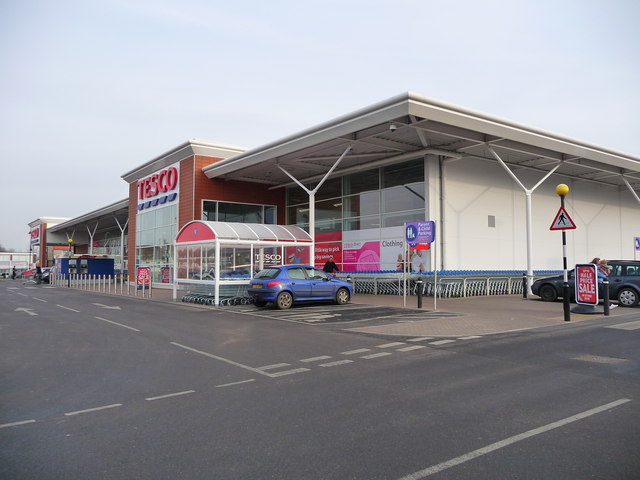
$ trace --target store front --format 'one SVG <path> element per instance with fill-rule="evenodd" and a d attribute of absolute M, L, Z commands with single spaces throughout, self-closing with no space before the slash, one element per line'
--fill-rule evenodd
<path fill-rule="evenodd" d="M 232 296 L 246 288 L 253 274 L 268 266 L 286 263 L 308 263 L 313 243 L 308 233 L 298 227 L 293 226 L 199 221 L 192 221 L 185 225 L 176 236 L 173 248 L 175 280 L 173 284 L 173 299 L 177 299 L 178 290 L 204 289 L 213 294 L 217 306 L 222 296 Z"/>

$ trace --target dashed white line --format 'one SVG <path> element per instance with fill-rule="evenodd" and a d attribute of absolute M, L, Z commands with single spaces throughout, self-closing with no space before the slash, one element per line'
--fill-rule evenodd
<path fill-rule="evenodd" d="M 37 297 L 32 297 L 33 299 L 41 302 L 48 303 L 48 301 L 43 299 L 41 299 Z"/>
<path fill-rule="evenodd" d="M 64 309 L 78 313 L 81 311 L 73 309 L 72 308 L 66 307 L 62 305 L 57 304 L 56 306 Z"/>
<path fill-rule="evenodd" d="M 409 342 L 419 342 L 433 339 L 433 337 L 416 337 L 418 338 L 412 338 L 406 340 Z"/>
<path fill-rule="evenodd" d="M 171 344 L 189 351 L 215 359 L 256 373 L 266 376 L 273 377 L 274 375 L 256 368 L 251 367 L 231 360 L 208 353 L 174 342 L 170 342 Z"/>
<path fill-rule="evenodd" d="M 371 351 L 370 349 L 366 348 L 363 348 L 359 349 L 342 352 L 340 353 L 343 355 L 353 355 L 366 352 Z"/>
<path fill-rule="evenodd" d="M 289 366 L 291 365 L 288 363 L 278 363 L 280 364 L 275 364 L 259 367 L 257 367 L 258 369 L 264 371 L 279 368 Z"/>
<path fill-rule="evenodd" d="M 388 352 L 382 352 L 378 353 L 367 355 L 361 357 L 359 358 L 367 359 L 371 359 L 392 355 L 392 353 Z"/>
<path fill-rule="evenodd" d="M 238 385 L 255 381 L 255 379 L 250 379 L 242 381 L 241 381 L 224 384 L 214 386 L 216 387 L 214 388 L 220 388 Z"/>
<path fill-rule="evenodd" d="M 526 439 L 566 425 L 577 421 L 606 411 L 632 401 L 624 398 L 563 419 L 522 433 L 473 451 L 467 453 L 460 456 L 403 477 L 398 480 L 420 480 L 434 474 L 469 461 L 502 448 Z"/>
<path fill-rule="evenodd" d="M 106 319 L 101 317 L 95 316 L 96 319 L 110 323 L 118 326 L 132 330 L 138 332 L 140 332 L 141 331 L 137 329 L 120 323 Z"/>
<path fill-rule="evenodd" d="M 163 399 L 179 396 L 195 393 L 195 390 L 187 390 L 189 391 L 185 391 L 168 394 L 158 396 L 154 397 L 145 398 L 145 400 L 149 401 L 153 401 Z"/>
<path fill-rule="evenodd" d="M 438 340 L 440 341 L 429 342 L 430 345 L 442 345 L 455 342 L 455 340 Z"/>
<path fill-rule="evenodd" d="M 6 428 L 16 426 L 33 423 L 34 423 L 37 421 L 32 419 L 33 420 L 29 420 L 14 422 L 0 425 L 0 429 L 2 428 Z"/>
<path fill-rule="evenodd" d="M 72 416 L 80 414 L 89 413 L 103 410 L 108 409 L 116 408 L 122 406 L 122 404 L 117 403 L 119 404 L 115 404 L 98 407 L 78 411 L 70 412 L 63 414 L 66 416 Z"/>
<path fill-rule="evenodd" d="M 640 321 L 636 321 L 632 322 L 620 324 L 604 327 L 607 328 L 616 329 L 627 330 L 631 331 L 632 330 L 640 329 Z"/>
<path fill-rule="evenodd" d="M 332 367 L 346 364 L 351 363 L 353 363 L 353 360 L 351 360 L 345 359 L 347 360 L 342 360 L 338 361 L 330 362 L 318 365 L 321 367 Z"/>
<path fill-rule="evenodd" d="M 267 374 L 268 376 L 273 377 L 278 377 L 303 372 L 310 371 L 310 369 L 304 368 L 297 368 L 299 369 L 295 369 L 269 374 Z"/>
<path fill-rule="evenodd" d="M 416 350 L 426 348 L 424 345 L 412 345 L 410 346 L 398 349 L 396 351 L 400 352 L 404 352 Z"/>
<path fill-rule="evenodd" d="M 458 338 L 458 340 L 468 340 L 482 338 L 482 336 L 474 335 L 470 336 L 462 337 Z"/>
<path fill-rule="evenodd" d="M 322 355 L 324 356 L 310 357 L 312 358 L 301 359 L 300 362 L 306 363 L 319 361 L 329 359 L 333 357 L 326 355 Z"/>
<path fill-rule="evenodd" d="M 406 343 L 402 342 L 391 342 L 393 343 L 381 344 L 383 345 L 378 345 L 377 348 L 389 348 L 397 346 L 403 345 Z"/>

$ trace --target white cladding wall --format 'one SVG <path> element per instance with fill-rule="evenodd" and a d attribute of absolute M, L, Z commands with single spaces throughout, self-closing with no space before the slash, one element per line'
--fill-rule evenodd
<path fill-rule="evenodd" d="M 475 159 L 462 159 L 446 164 L 444 180 L 444 218 L 442 224 L 443 231 L 444 269 L 471 269 L 526 270 L 526 204 L 524 191 L 499 164 Z M 613 259 L 633 259 L 633 238 L 640 235 L 640 205 L 629 191 L 583 181 L 573 181 L 567 178 L 552 175 L 532 193 L 533 269 L 562 269 L 562 247 L 561 232 L 548 230 L 560 206 L 560 198 L 555 192 L 555 187 L 562 182 L 570 186 L 570 192 L 566 197 L 566 209 L 577 226 L 576 230 L 567 230 L 567 254 L 569 266 L 589 261 L 594 257 Z M 531 188 L 543 178 L 544 174 L 528 170 L 513 171 L 527 188 Z M 495 227 L 489 227 L 487 218 L 491 215 L 495 216 Z"/>

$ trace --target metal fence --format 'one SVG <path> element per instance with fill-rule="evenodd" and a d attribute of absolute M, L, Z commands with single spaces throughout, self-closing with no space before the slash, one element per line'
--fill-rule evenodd
<path fill-rule="evenodd" d="M 100 275 L 78 274 L 52 274 L 50 277 L 50 284 L 59 287 L 66 287 L 83 290 L 104 293 L 109 293 L 147 298 L 152 298 L 153 292 L 153 283 L 138 286 L 135 281 L 135 277 L 129 278 L 129 274 L 117 275 Z"/>

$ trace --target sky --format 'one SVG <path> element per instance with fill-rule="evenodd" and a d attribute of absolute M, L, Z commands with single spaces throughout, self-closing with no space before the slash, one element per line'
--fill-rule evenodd
<path fill-rule="evenodd" d="M 77 217 L 128 197 L 128 188 L 120 176 L 192 138 L 251 149 L 408 91 L 624 153 L 640 156 L 640 4 L 637 0 L 486 0 L 302 1 L 133 0 L 0 0 L 0 168 L 3 189 L 0 204 L 0 247 L 29 251 L 28 223 L 42 217 Z"/>

